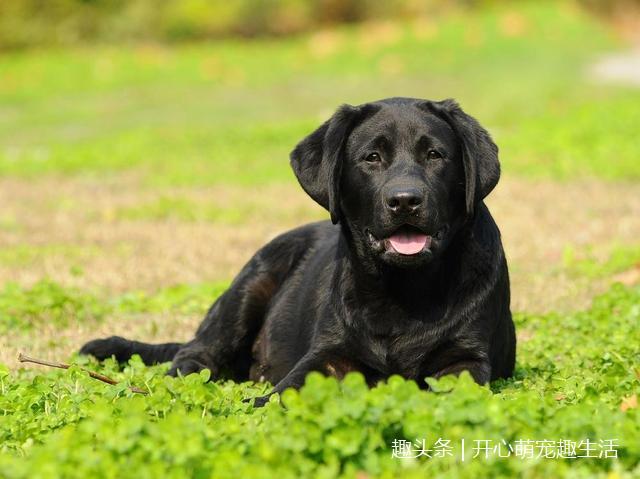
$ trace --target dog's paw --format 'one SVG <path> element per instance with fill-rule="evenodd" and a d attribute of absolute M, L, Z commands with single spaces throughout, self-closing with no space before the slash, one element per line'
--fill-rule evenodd
<path fill-rule="evenodd" d="M 113 336 L 108 338 L 92 340 L 83 345 L 79 352 L 82 355 L 90 355 L 99 360 L 103 360 L 114 356 L 119 362 L 126 361 L 131 355 L 131 343 L 124 338 L 117 336 Z"/>
<path fill-rule="evenodd" d="M 184 359 L 180 359 L 174 362 L 169 370 L 168 369 L 167 375 L 175 377 L 180 376 L 186 376 L 192 373 L 198 373 L 204 369 L 211 369 L 202 363 L 194 359 L 186 358 Z"/>
<path fill-rule="evenodd" d="M 250 403 L 256 408 L 260 408 L 266 405 L 269 401 L 273 393 L 254 398 L 246 398 L 241 401 L 244 403 Z"/>

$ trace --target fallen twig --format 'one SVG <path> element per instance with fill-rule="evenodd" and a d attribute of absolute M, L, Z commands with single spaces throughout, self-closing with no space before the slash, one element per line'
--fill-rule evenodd
<path fill-rule="evenodd" d="M 18 359 L 21 362 L 26 362 L 56 368 L 65 369 L 69 369 L 70 365 L 65 363 L 47 361 L 30 357 L 19 352 Z M 82 367 L 78 367 L 82 370 L 88 373 L 90 377 L 114 386 L 119 383 L 113 379 Z M 134 386 L 129 386 L 129 389 L 133 392 L 141 394 L 148 394 L 148 391 Z"/>

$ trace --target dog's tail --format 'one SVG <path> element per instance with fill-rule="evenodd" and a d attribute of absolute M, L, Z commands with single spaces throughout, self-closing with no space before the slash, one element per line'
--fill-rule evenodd
<path fill-rule="evenodd" d="M 164 362 L 171 361 L 183 343 L 149 344 L 130 340 L 117 336 L 113 336 L 105 339 L 98 339 L 87 342 L 80 350 L 80 354 L 95 356 L 99 361 L 113 356 L 119 362 L 126 362 L 133 354 L 138 354 L 146 365 L 151 365 Z"/>

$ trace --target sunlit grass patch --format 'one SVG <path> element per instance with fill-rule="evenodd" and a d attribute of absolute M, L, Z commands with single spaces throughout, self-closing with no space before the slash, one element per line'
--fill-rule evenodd
<path fill-rule="evenodd" d="M 640 122 L 640 93 L 632 89 L 625 92 L 603 97 L 587 98 L 575 105 L 560 105 L 539 116 L 526 119 L 511 126 L 513 131 L 499 135 L 499 143 L 501 147 L 504 169 L 527 176 L 546 177 L 568 180 L 589 176 L 609 180 L 614 179 L 634 181 L 640 179 L 640 143 L 637 139 L 636 127 Z"/>
<path fill-rule="evenodd" d="M 10 331 L 15 335 L 17 331 L 30 335 L 45 325 L 49 328 L 65 328 L 94 324 L 107 318 L 117 316 L 121 318 L 128 314 L 151 313 L 195 314 L 203 315 L 210 305 L 228 286 L 227 282 L 176 285 L 163 288 L 153 293 L 133 291 L 120 295 L 110 296 L 103 292 L 86 290 L 74 287 L 63 286 L 50 280 L 43 280 L 30 287 L 22 287 L 13 283 L 6 283 L 0 293 L 0 331 L 4 334 Z"/>
<path fill-rule="evenodd" d="M 79 264 L 86 259 L 99 254 L 100 250 L 96 245 L 88 246 L 84 246 L 66 243 L 47 243 L 37 245 L 23 244 L 19 244 L 11 246 L 6 246 L 0 249 L 0 266 L 21 267 L 29 267 L 49 256 L 53 255 L 64 256 L 68 262 L 69 268 L 76 268 L 80 274 L 80 268 Z"/>
<path fill-rule="evenodd" d="M 597 278 L 608 277 L 634 269 L 640 270 L 640 241 L 639 243 L 630 245 L 617 245 L 611 248 L 611 251 L 608 257 L 603 258 L 601 253 L 595 246 L 578 249 L 571 246 L 567 246 L 564 251 L 562 265 L 572 274 L 580 276 L 590 280 Z M 640 282 L 640 273 L 638 276 L 638 282 Z M 631 275 L 628 280 L 632 280 Z"/>

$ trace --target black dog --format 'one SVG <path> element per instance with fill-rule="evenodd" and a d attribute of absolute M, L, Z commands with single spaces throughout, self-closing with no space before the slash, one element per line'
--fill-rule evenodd
<path fill-rule="evenodd" d="M 279 236 L 257 252 L 211 309 L 191 342 L 151 345 L 116 337 L 88 342 L 80 351 L 102 359 L 113 355 L 121 362 L 138 353 L 146 364 L 174 360 L 169 374 L 186 374 L 209 368 L 213 378 L 227 377 L 237 380 L 271 381 L 276 392 L 301 386 L 308 371 L 320 371 L 340 378 L 349 371 L 361 371 L 371 385 L 393 373 L 417 380 L 468 371 L 479 384 L 512 374 L 515 358 L 515 334 L 509 306 L 510 296 L 507 266 L 498 229 L 483 201 L 499 180 L 498 150 L 485 129 L 451 100 L 436 102 L 404 98 L 392 98 L 355 107 L 343 106 L 330 119 L 298 144 L 290 156 L 293 169 L 303 189 L 330 213 L 333 224 L 327 221 L 304 226 Z M 267 397 L 255 401 L 262 405 Z"/>

